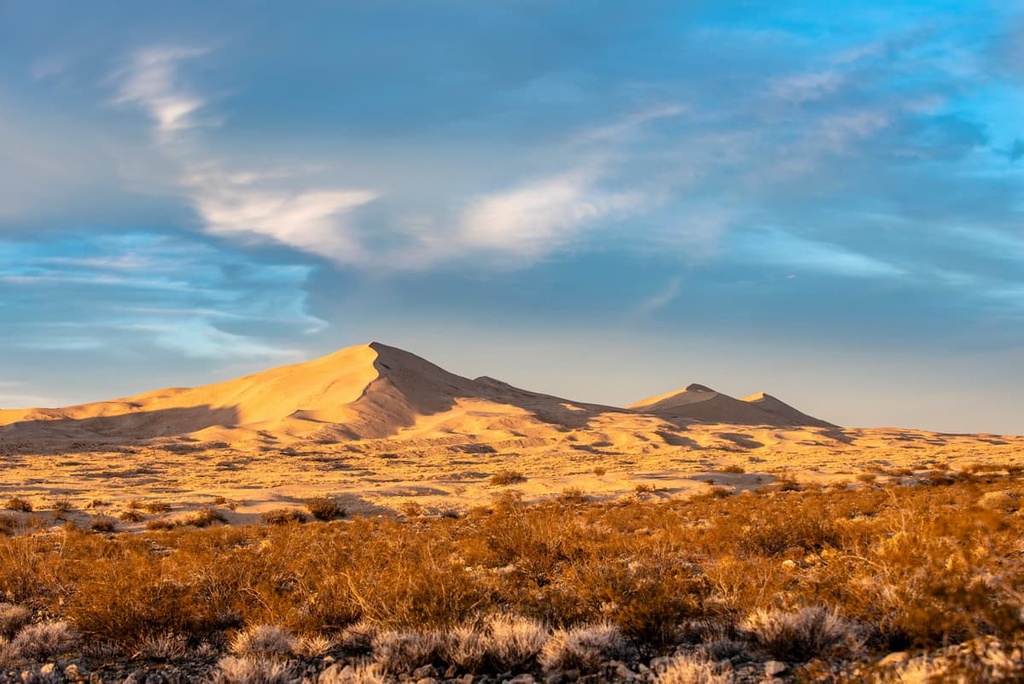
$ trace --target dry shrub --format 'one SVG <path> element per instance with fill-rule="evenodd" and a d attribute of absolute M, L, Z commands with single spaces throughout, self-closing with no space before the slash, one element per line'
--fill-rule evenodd
<path fill-rule="evenodd" d="M 219 661 L 212 675 L 212 684 L 293 684 L 296 679 L 295 674 L 288 665 L 277 660 L 248 657 L 238 657 L 228 656 Z"/>
<path fill-rule="evenodd" d="M 21 497 L 15 496 L 10 498 L 5 502 L 3 507 L 8 510 L 22 512 L 33 512 L 33 506 L 30 501 Z"/>
<path fill-rule="evenodd" d="M 346 665 L 336 664 L 323 671 L 317 679 L 317 684 L 386 684 L 388 680 L 382 667 L 377 663 L 358 663 L 354 665 Z"/>
<path fill-rule="evenodd" d="M 164 518 L 159 518 L 157 519 L 152 519 L 146 522 L 146 529 L 151 531 L 166 530 L 171 530 L 175 528 L 175 524 L 174 521 Z"/>
<path fill-rule="evenodd" d="M 485 623 L 489 636 L 490 657 L 499 670 L 505 671 L 523 668 L 533 661 L 542 650 L 549 637 L 549 630 L 537 621 L 513 615 L 502 614 L 489 617 Z"/>
<path fill-rule="evenodd" d="M 265 524 L 274 525 L 284 525 L 290 523 L 305 523 L 307 519 L 305 515 L 296 509 L 280 508 L 265 512 L 261 515 L 261 519 Z"/>
<path fill-rule="evenodd" d="M 0 515 L 0 535 L 10 536 L 14 534 L 18 526 L 18 521 L 14 516 L 6 515 Z"/>
<path fill-rule="evenodd" d="M 199 528 L 209 527 L 215 523 L 227 523 L 227 518 L 223 513 L 212 507 L 205 506 L 188 514 L 181 519 L 179 524 Z"/>
<path fill-rule="evenodd" d="M 164 502 L 146 502 L 145 504 L 141 504 L 141 506 L 147 513 L 154 514 L 163 514 L 171 511 L 172 509 L 171 505 Z M 129 505 L 138 504 L 137 500 L 133 500 Z"/>
<path fill-rule="evenodd" d="M 528 479 L 522 472 L 514 470 L 503 470 L 495 473 L 491 476 L 489 481 L 492 486 L 507 486 L 524 482 Z"/>
<path fill-rule="evenodd" d="M 70 498 L 66 496 L 61 496 L 53 499 L 51 503 L 51 508 L 53 512 L 53 515 L 56 520 L 65 520 L 68 513 L 73 510 L 73 504 Z"/>
<path fill-rule="evenodd" d="M 629 650 L 626 640 L 615 625 L 606 622 L 554 631 L 540 652 L 538 660 L 544 671 L 553 672 L 574 669 L 585 671 L 595 671 L 607 660 L 625 658 Z"/>
<path fill-rule="evenodd" d="M 133 658 L 152 660 L 174 660 L 182 658 L 187 651 L 188 638 L 184 635 L 167 632 L 162 634 L 145 637 L 139 643 Z"/>
<path fill-rule="evenodd" d="M 248 628 L 236 634 L 231 643 L 230 649 L 232 653 L 238 656 L 252 656 L 287 657 L 295 654 L 298 644 L 296 638 L 288 631 L 278 626 L 268 625 L 257 625 Z"/>
<path fill-rule="evenodd" d="M 761 610 L 751 614 L 741 625 L 772 657 L 792 662 L 800 662 L 831 655 L 838 649 L 854 650 L 859 647 L 858 630 L 854 624 L 838 615 L 835 610 L 820 606 L 811 606 L 792 612 L 773 610 Z"/>
<path fill-rule="evenodd" d="M 443 660 L 448 663 L 468 672 L 478 672 L 487 661 L 492 649 L 489 634 L 483 629 L 475 625 L 462 625 L 452 630 L 445 640 L 443 652 Z"/>
<path fill-rule="evenodd" d="M 327 655 L 335 646 L 335 641 L 327 636 L 319 634 L 310 634 L 301 636 L 296 643 L 295 652 L 300 655 L 309 658 L 315 658 Z"/>
<path fill-rule="evenodd" d="M 368 653 L 372 651 L 374 638 L 380 630 L 378 625 L 364 619 L 348 626 L 343 629 L 338 638 L 338 644 L 347 650 L 359 652 Z"/>
<path fill-rule="evenodd" d="M 7 650 L 13 659 L 32 661 L 38 661 L 69 653 L 76 647 L 78 639 L 74 631 L 67 622 L 57 621 L 29 625 L 21 629 L 8 645 Z"/>
<path fill-rule="evenodd" d="M 135 509 L 129 509 L 120 513 L 118 517 L 122 522 L 127 522 L 132 523 L 141 522 L 144 518 L 142 513 Z"/>
<path fill-rule="evenodd" d="M 396 675 L 411 673 L 417 668 L 442 659 L 447 647 L 446 639 L 441 633 L 434 631 L 410 631 L 386 630 L 375 635 L 372 644 L 373 657 L 386 672 Z"/>
<path fill-rule="evenodd" d="M 0 637 L 5 638 L 11 638 L 30 622 L 32 617 L 32 611 L 26 606 L 4 603 L 0 603 Z"/>
<path fill-rule="evenodd" d="M 346 511 L 336 498 L 325 496 L 317 496 L 306 499 L 304 503 L 307 509 L 314 518 L 321 521 L 328 521 L 345 517 Z"/>
<path fill-rule="evenodd" d="M 672 659 L 661 671 L 657 672 L 654 680 L 655 684 L 728 684 L 734 681 L 733 677 L 727 673 L 718 673 L 713 664 L 705 660 L 692 656 L 679 656 Z"/>
<path fill-rule="evenodd" d="M 117 531 L 117 521 L 113 518 L 108 516 L 98 515 L 100 516 L 95 516 L 90 520 L 89 529 L 98 533 L 111 533 Z"/>

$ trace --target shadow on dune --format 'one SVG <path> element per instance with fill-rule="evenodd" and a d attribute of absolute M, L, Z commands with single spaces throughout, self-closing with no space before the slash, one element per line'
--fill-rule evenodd
<path fill-rule="evenodd" d="M 14 443 L 23 441 L 36 443 L 59 442 L 73 450 L 76 443 L 97 444 L 182 436 L 207 428 L 220 426 L 231 427 L 238 423 L 238 411 L 234 408 L 213 408 L 205 406 L 172 408 L 79 419 L 65 417 L 43 418 L 15 422 L 0 428 L 0 442 Z"/>

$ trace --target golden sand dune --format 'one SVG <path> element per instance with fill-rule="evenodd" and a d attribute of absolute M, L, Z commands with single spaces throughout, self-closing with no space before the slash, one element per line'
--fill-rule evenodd
<path fill-rule="evenodd" d="M 814 418 L 763 392 L 739 400 L 699 384 L 691 384 L 682 390 L 646 399 L 631 405 L 630 409 L 658 416 L 673 423 L 684 424 L 696 420 L 704 422 L 744 425 L 801 426 L 836 427 L 828 422 Z"/>
<path fill-rule="evenodd" d="M 311 436 L 354 440 L 394 436 L 405 428 L 426 437 L 428 433 L 477 435 L 494 423 L 516 423 L 522 416 L 570 430 L 585 427 L 599 414 L 614 413 L 627 420 L 626 413 L 647 414 L 680 426 L 694 420 L 717 423 L 780 426 L 809 425 L 830 427 L 765 394 L 742 402 L 699 385 L 690 385 L 686 390 L 636 404 L 628 410 L 580 403 L 524 390 L 486 376 L 473 380 L 453 374 L 411 353 L 375 342 L 345 349 L 309 362 L 276 368 L 226 382 L 199 387 L 158 390 L 137 396 L 63 408 L 0 411 L 0 438 L 23 440 L 140 440 L 193 434 L 211 430 L 255 430 L 292 437 Z M 459 429 L 459 419 L 472 423 Z"/>
<path fill-rule="evenodd" d="M 1024 453 L 1024 438 L 983 435 L 952 435 L 894 428 L 841 428 L 809 416 L 765 393 L 738 400 L 698 384 L 624 408 L 587 404 L 524 390 L 484 376 L 473 380 L 453 374 L 411 353 L 376 343 L 341 350 L 323 358 L 202 387 L 161 390 L 127 398 L 63 408 L 0 410 L 0 494 L 25 496 L 40 504 L 64 496 L 92 512 L 116 514 L 131 500 L 158 500 L 174 507 L 174 516 L 219 501 L 235 502 L 226 516 L 233 522 L 252 522 L 270 507 L 300 506 L 307 496 L 322 494 L 340 497 L 350 511 L 368 513 L 412 506 L 430 513 L 482 504 L 504 487 L 491 477 L 512 470 L 526 478 L 514 485 L 529 501 L 559 495 L 568 489 L 600 497 L 631 496 L 640 491 L 662 498 L 708 490 L 709 483 L 735 491 L 769 485 L 779 478 L 799 478 L 810 482 L 853 481 L 862 474 L 905 479 L 941 466 L 1018 463 Z"/>

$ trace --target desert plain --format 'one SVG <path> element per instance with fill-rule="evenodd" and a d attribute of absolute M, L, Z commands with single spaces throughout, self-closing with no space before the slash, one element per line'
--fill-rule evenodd
<path fill-rule="evenodd" d="M 738 493 L 785 481 L 827 484 L 875 481 L 902 484 L 927 471 L 1021 463 L 1024 436 L 952 434 L 888 427 L 840 427 L 806 414 L 763 392 L 738 400 L 699 384 L 623 407 L 598 406 L 531 392 L 485 376 L 474 380 L 457 376 L 411 353 L 378 343 L 347 348 L 322 358 L 203 387 L 163 389 L 132 397 L 68 407 L 0 410 L 0 498 L 30 500 L 33 512 L 14 513 L 45 527 L 71 521 L 85 525 L 95 516 L 118 517 L 143 505 L 162 511 L 157 517 L 172 524 L 215 504 L 231 524 L 258 523 L 268 511 L 303 508 L 312 497 L 334 497 L 350 515 L 440 515 L 464 512 L 514 488 L 526 502 L 550 501 L 568 493 L 601 501 L 633 497 L 666 500 L 717 490 Z M 129 514 L 119 529 L 140 530 L 154 516 L 132 521 Z M 57 500 L 70 510 L 57 521 L 49 511 Z"/>

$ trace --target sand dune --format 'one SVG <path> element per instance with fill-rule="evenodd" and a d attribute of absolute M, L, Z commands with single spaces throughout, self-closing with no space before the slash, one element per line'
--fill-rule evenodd
<path fill-rule="evenodd" d="M 490 378 L 468 379 L 449 372 L 409 352 L 375 342 L 345 349 L 309 362 L 280 367 L 230 381 L 194 388 L 172 388 L 114 400 L 62 408 L 0 411 L 0 438 L 19 439 L 135 440 L 195 434 L 215 428 L 255 430 L 294 437 L 315 433 L 319 438 L 357 439 L 386 437 L 415 426 L 420 418 L 453 411 L 463 401 L 483 402 L 526 411 L 539 421 L 574 427 L 582 426 L 594 414 L 621 409 L 580 404 L 520 389 Z"/>
<path fill-rule="evenodd" d="M 117 515 L 133 500 L 160 501 L 172 507 L 172 517 L 221 501 L 233 502 L 225 515 L 234 522 L 255 522 L 266 509 L 301 506 L 305 497 L 316 494 L 336 495 L 353 514 L 420 509 L 431 514 L 485 504 L 503 488 L 490 480 L 493 474 L 514 469 L 527 479 L 515 485 L 529 501 L 554 497 L 569 489 L 604 498 L 642 495 L 669 498 L 708 491 L 709 483 L 735 491 L 769 485 L 780 478 L 820 482 L 851 481 L 859 475 L 893 479 L 923 476 L 937 467 L 1006 467 L 1020 463 L 1024 438 L 983 435 L 952 435 L 894 428 L 839 428 L 809 416 L 765 393 L 739 400 L 700 385 L 639 402 L 628 409 L 580 403 L 511 386 L 497 379 L 460 377 L 408 352 L 372 342 L 317 359 L 203 387 L 166 389 L 132 397 L 62 408 L 0 411 L 0 495 L 26 496 L 41 508 L 56 497 L 70 497 L 82 524 L 98 513 Z"/>
<path fill-rule="evenodd" d="M 740 425 L 836 427 L 831 424 L 807 415 L 767 394 L 761 393 L 739 400 L 700 384 L 692 384 L 681 390 L 646 399 L 631 405 L 630 409 L 657 416 L 676 424 L 684 425 L 694 421 Z"/>

